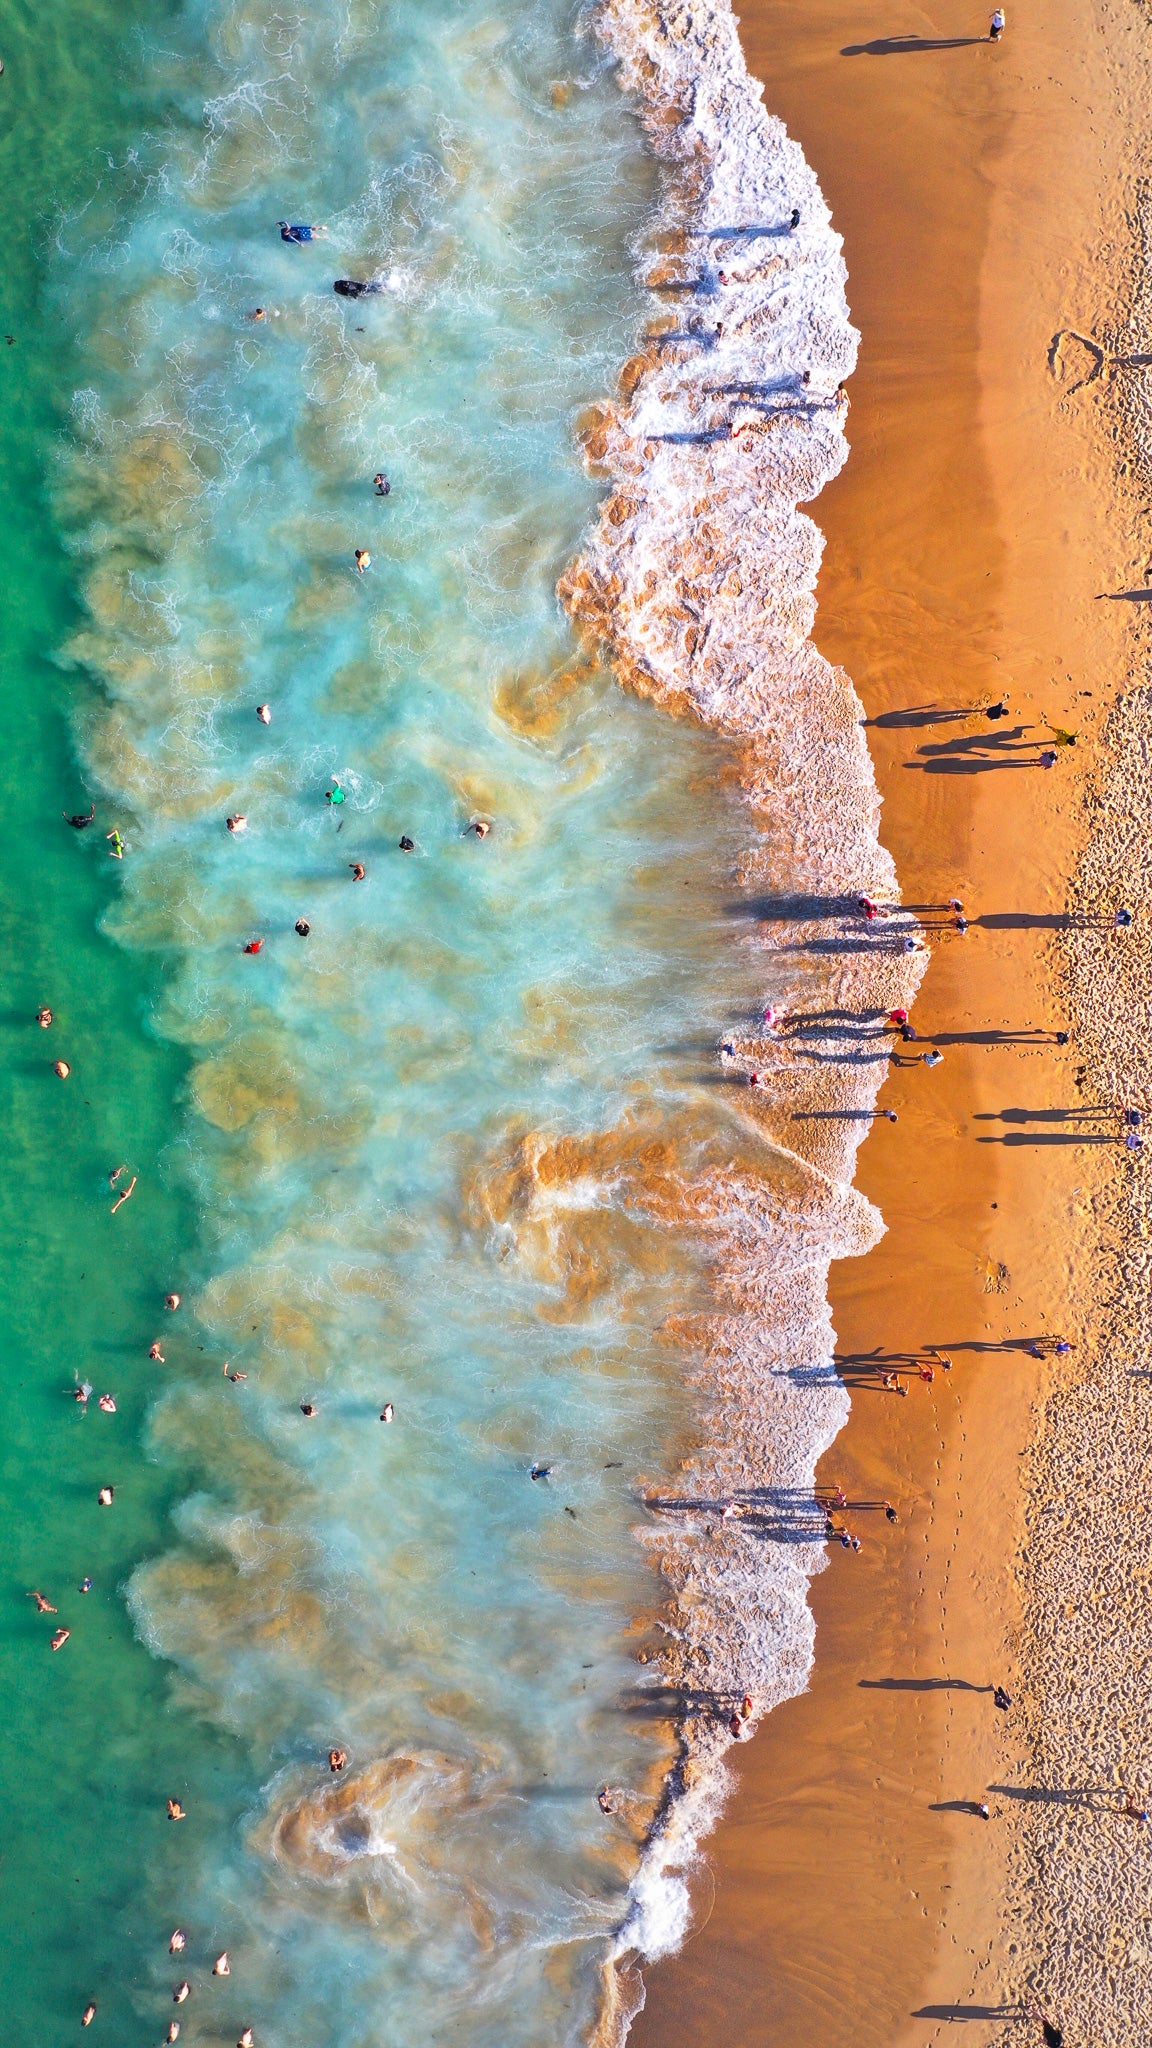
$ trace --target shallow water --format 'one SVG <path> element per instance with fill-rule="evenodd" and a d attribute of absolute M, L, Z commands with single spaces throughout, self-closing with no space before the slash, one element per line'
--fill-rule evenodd
<path fill-rule="evenodd" d="M 575 418 L 612 380 L 642 316 L 629 245 L 652 200 L 651 170 L 628 107 L 566 12 L 327 5 L 302 18 L 253 1 L 189 9 L 137 46 L 143 101 L 135 144 L 58 227 L 50 309 L 80 360 L 55 497 L 86 611 L 66 645 L 89 784 L 126 857 L 113 865 L 100 829 L 65 848 L 94 887 L 116 885 L 102 925 L 126 956 L 156 963 L 143 1027 L 189 1056 L 188 1100 L 160 1163 L 130 1123 L 116 1149 L 142 1180 L 124 1222 L 151 1241 L 157 1186 L 196 1218 L 195 1238 L 161 1240 L 132 1287 L 132 1366 L 154 1391 L 143 1440 L 175 1507 L 175 1531 L 130 1576 L 127 1603 L 140 1637 L 174 1672 L 159 1735 L 155 1681 L 134 1665 L 126 1752 L 144 1852 L 121 1884 L 115 1981 L 92 1987 L 109 2019 L 155 2029 L 172 2012 L 167 1926 L 188 1925 L 183 2039 L 213 2041 L 250 2022 L 263 2042 L 544 2041 L 584 2037 L 669 1749 L 665 1721 L 634 1696 L 635 1656 L 659 1592 L 634 1538 L 637 1484 L 667 1472 L 690 1435 L 686 1322 L 705 1302 L 704 1261 L 676 1188 L 729 1144 L 710 1048 L 758 991 L 753 963 L 730 945 L 727 884 L 746 829 L 730 743 L 627 698 L 582 656 L 554 591 L 596 503 L 575 451 Z M 280 214 L 327 223 L 328 238 L 294 249 L 275 233 Z M 381 295 L 341 301 L 335 275 L 381 278 Z M 206 1965 L 226 1945 L 232 1976 L 214 1982 Z M 169 1793 L 189 1808 L 176 1828 L 162 1818 Z M 137 1365 L 159 1334 L 166 1364 Z M 131 1450 L 116 1507 L 139 1478 Z"/>

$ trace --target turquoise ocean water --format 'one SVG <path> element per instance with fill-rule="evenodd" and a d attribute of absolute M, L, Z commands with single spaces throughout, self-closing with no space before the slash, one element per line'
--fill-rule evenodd
<path fill-rule="evenodd" d="M 669 1472 L 691 1436 L 683 1330 L 704 1297 L 692 1240 L 642 1188 L 668 1182 L 687 1126 L 706 1148 L 718 1111 L 708 1052 L 756 989 L 723 910 L 745 825 L 726 741 L 629 698 L 584 659 L 554 593 L 597 504 L 575 448 L 580 412 L 611 387 L 645 317 L 631 271 L 655 183 L 631 110 L 567 8 L 323 0 L 305 12 L 264 0 L 108 8 L 65 0 L 48 22 L 10 0 L 0 12 L 8 190 L 2 343 L 6 925 L 4 1287 L 8 1580 L 2 2007 L 10 2039 L 69 2042 L 94 1999 L 93 2044 L 161 2041 L 183 1975 L 182 2042 L 346 2048 L 405 2043 L 541 2044 L 586 2039 L 668 1747 L 632 1684 L 658 1588 L 634 1539 L 637 1485 Z M 279 218 L 328 225 L 303 248 L 280 242 Z M 107 1175 L 123 1163 L 139 1184 L 115 1217 Z M 379 280 L 378 295 L 340 299 L 334 277 Z M 73 834 L 59 815 L 96 801 L 97 824 Z"/>

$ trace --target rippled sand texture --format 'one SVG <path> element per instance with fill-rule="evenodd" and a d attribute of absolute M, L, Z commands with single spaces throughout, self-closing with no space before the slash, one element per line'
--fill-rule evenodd
<path fill-rule="evenodd" d="M 591 410 L 582 425 L 587 462 L 613 485 L 593 537 L 561 585 L 562 597 L 631 689 L 734 740 L 752 831 L 740 864 L 747 937 L 782 1022 L 770 1036 L 750 1025 L 727 1041 L 728 1073 L 757 1078 L 740 1120 L 776 1150 L 771 1163 L 732 1166 L 691 1204 L 706 1224 L 722 1312 L 707 1330 L 708 1361 L 696 1375 L 703 1441 L 649 1539 L 675 1595 L 674 1633 L 661 1670 L 686 1700 L 684 1784 L 696 1795 L 673 1810 L 651 1860 L 677 1856 L 723 1793 L 716 1760 L 729 1741 L 727 1705 L 749 1691 L 759 1714 L 804 1686 L 813 1648 L 805 1581 L 819 1563 L 824 1524 L 811 1496 L 814 1465 L 845 1419 L 847 1400 L 834 1372 L 826 1286 L 829 1261 L 869 1249 L 883 1225 L 849 1183 L 886 1067 L 885 1012 L 911 999 L 924 965 L 915 921 L 898 912 L 895 870 L 878 837 L 879 802 L 854 688 L 811 644 L 821 534 L 797 505 L 812 500 L 846 460 L 844 379 L 856 363 L 840 245 L 811 170 L 748 78 L 731 11 L 706 5 L 653 9 L 624 0 L 596 10 L 596 31 L 619 62 L 621 83 L 639 98 L 647 135 L 664 173 L 657 212 L 642 245 L 640 274 L 653 307 L 643 349 L 623 368 L 619 401 Z M 861 892 L 881 901 L 889 914 L 869 924 L 856 907 Z"/>
<path fill-rule="evenodd" d="M 1152 1791 L 1152 1728 L 1148 1716 L 1146 1470 L 1152 1351 L 1148 1306 L 1152 1277 L 1152 1185 L 1146 1123 L 1143 1148 L 1121 1154 L 1124 1169 L 1101 1176 L 1093 1207 L 1100 1234 L 1090 1361 L 1049 1396 L 1027 1475 L 1027 1543 L 1020 1567 L 1030 1617 L 1026 1648 L 1028 1782 L 1038 1790 L 1014 1812 L 1009 1912 L 1029 1964 L 1028 1986 L 1072 2034 L 1118 2046 L 1142 2038 L 1152 1993 L 1152 1925 L 1149 1918 L 1147 1826 L 1124 1808 L 1147 1809 Z M 1119 699 L 1106 730 L 1103 772 L 1088 795 L 1089 842 L 1071 892 L 1072 925 L 1063 942 L 1087 1092 L 1103 1106 L 1086 1114 L 1107 1119 L 1126 1106 L 1148 1115 L 1146 1031 L 1152 988 L 1146 933 L 1152 904 L 1148 822 L 1152 798 L 1152 691 L 1144 686 Z M 1119 903 L 1134 914 L 1131 930 L 1116 932 L 1111 915 Z"/>

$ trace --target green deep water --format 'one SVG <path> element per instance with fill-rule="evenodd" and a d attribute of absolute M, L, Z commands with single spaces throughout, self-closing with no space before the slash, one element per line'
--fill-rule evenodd
<path fill-rule="evenodd" d="M 94 1999 L 93 2044 L 162 2041 L 182 1974 L 181 2042 L 311 2048 L 575 2042 L 590 2034 L 666 1752 L 657 1725 L 633 1706 L 637 1626 L 659 1597 L 634 1533 L 637 1487 L 673 1464 L 692 1428 L 676 1326 L 702 1299 L 694 1246 L 641 1194 L 646 1164 L 715 1118 L 709 1049 L 754 990 L 722 912 L 745 827 L 724 742 L 629 698 L 582 656 L 554 595 L 598 498 L 576 452 L 579 413 L 610 388 L 645 319 L 632 268 L 655 184 L 630 108 L 566 7 L 364 0 L 4 4 L 0 8 L 5 216 L 0 373 L 5 1001 L 0 1012 L 7 1165 L 0 1197 L 6 1529 L 0 2006 L 9 2041 L 70 2042 Z M 328 225 L 307 247 L 281 243 L 279 218 Z M 122 1164 L 139 1184 L 116 1216 L 107 1177 Z M 377 295 L 339 299 L 334 276 L 377 280 Z M 96 801 L 97 824 L 73 833 L 61 816 Z"/>

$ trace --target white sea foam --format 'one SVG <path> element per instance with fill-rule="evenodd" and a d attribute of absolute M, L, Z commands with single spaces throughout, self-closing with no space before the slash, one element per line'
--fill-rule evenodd
<path fill-rule="evenodd" d="M 884 1012 L 911 999 L 925 963 L 914 921 L 896 909 L 896 872 L 878 837 L 879 801 L 854 689 L 810 644 L 822 535 L 797 506 L 813 499 L 846 460 L 844 381 L 857 360 L 841 245 L 812 170 L 747 73 L 733 14 L 724 0 L 603 0 L 591 22 L 640 104 L 649 141 L 667 173 L 656 217 L 639 256 L 654 308 L 645 350 L 624 368 L 620 396 L 584 423 L 587 459 L 613 486 L 582 555 L 560 584 L 563 601 L 607 649 L 624 684 L 742 740 L 745 788 L 760 832 L 744 861 L 749 943 L 764 948 L 766 993 L 791 1016 L 782 1035 L 752 1028 L 726 1045 L 726 1069 L 758 1076 L 744 1100 L 742 1162 L 681 1191 L 684 1209 L 711 1248 L 718 1311 L 696 1374 L 700 1445 L 673 1497 L 652 1501 L 644 1538 L 670 1587 L 666 1649 L 650 1676 L 681 1703 L 682 1753 L 618 1935 L 617 1960 L 661 1957 L 681 1942 L 689 1921 L 687 1873 L 724 1800 L 732 1715 L 750 1693 L 754 1719 L 806 1686 L 814 1646 L 807 1580 L 824 1562 L 824 1517 L 813 1496 L 815 1463 L 845 1422 L 849 1399 L 836 1372 L 826 1281 L 831 1258 L 867 1251 L 884 1228 L 878 1213 L 849 1186 L 857 1147 L 887 1068 Z M 620 2034 L 637 2005 L 634 1994 L 608 2000 L 607 2032 Z M 860 916 L 861 894 L 884 902 L 880 919 Z M 834 1021 L 814 1036 L 802 1022 L 818 1013 Z"/>

